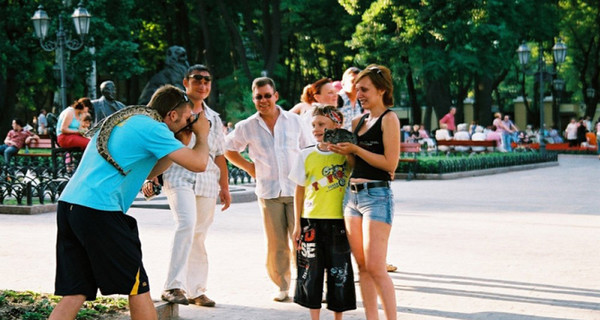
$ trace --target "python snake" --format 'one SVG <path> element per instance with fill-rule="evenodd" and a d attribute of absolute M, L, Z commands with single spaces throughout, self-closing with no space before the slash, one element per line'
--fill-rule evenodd
<path fill-rule="evenodd" d="M 124 108 L 108 116 L 85 133 L 84 136 L 89 138 L 93 137 L 95 133 L 99 131 L 96 145 L 98 153 L 124 176 L 125 176 L 132 170 L 125 171 L 115 160 L 109 152 L 108 147 L 108 142 L 111 134 L 115 126 L 132 116 L 137 115 L 145 115 L 150 117 L 157 121 L 162 122 L 163 118 L 155 109 L 140 105 L 135 105 Z"/>

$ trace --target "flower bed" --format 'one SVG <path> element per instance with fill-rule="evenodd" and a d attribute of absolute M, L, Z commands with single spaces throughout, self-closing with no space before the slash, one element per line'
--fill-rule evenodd
<path fill-rule="evenodd" d="M 454 154 L 449 156 L 443 155 L 438 156 L 422 155 L 417 156 L 418 162 L 418 174 L 438 174 L 458 172 L 487 169 L 513 166 L 546 162 L 554 162 L 558 161 L 558 154 L 554 152 L 541 153 L 535 152 L 525 152 L 503 153 L 495 152 L 497 153 L 474 154 L 476 155 L 462 154 Z M 409 164 L 400 162 L 395 173 L 409 173 Z"/>

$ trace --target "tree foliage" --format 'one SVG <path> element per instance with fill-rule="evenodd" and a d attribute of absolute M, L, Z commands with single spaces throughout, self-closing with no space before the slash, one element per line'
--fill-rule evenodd
<path fill-rule="evenodd" d="M 275 79 L 281 96 L 280 104 L 289 109 L 297 102 L 304 86 L 322 77 L 340 78 L 343 71 L 350 66 L 363 67 L 370 63 L 384 64 L 393 71 L 396 101 L 411 108 L 414 122 L 422 121 L 421 107 L 426 105 L 425 124 L 434 112 L 441 117 L 452 104 L 459 108 L 458 121 L 462 116 L 462 102 L 467 96 L 474 97 L 476 117 L 482 125 L 489 124 L 493 110 L 510 111 L 507 93 L 522 83 L 522 93 L 535 96 L 532 77 L 523 77 L 514 52 L 521 41 L 540 45 L 547 56 L 557 36 L 562 36 L 569 47 L 569 61 L 561 70 L 575 99 L 584 100 L 588 104 L 587 113 L 592 115 L 600 95 L 586 101 L 584 91 L 590 86 L 600 92 L 600 33 L 599 0 L 451 0 L 339 0 L 335 2 L 323 0 L 290 1 L 286 0 L 171 0 L 158 1 L 126 0 L 97 0 L 83 3 L 92 15 L 89 39 L 84 49 L 68 53 L 69 100 L 91 94 L 86 85 L 92 62 L 96 63 L 98 84 L 105 80 L 113 80 L 117 85 L 118 99 L 128 104 L 135 104 L 148 78 L 163 68 L 167 48 L 176 44 L 187 49 L 189 63 L 202 63 L 210 67 L 215 79 L 209 103 L 227 119 L 235 121 L 252 114 L 254 110 L 249 91 L 252 79 L 265 74 Z M 43 51 L 34 36 L 30 18 L 41 1 L 4 0 L 0 9 L 0 85 L 0 128 L 4 133 L 15 114 L 30 121 L 40 107 L 52 108 L 59 82 L 54 76 L 55 54 Z M 43 4 L 52 20 L 51 34 L 56 31 L 57 17 L 63 7 L 63 0 L 44 0 Z M 65 28 L 73 30 L 70 19 L 73 6 L 64 9 Z M 89 46 L 95 47 L 95 54 L 88 50 Z M 529 111 L 534 114 L 534 102 Z"/>

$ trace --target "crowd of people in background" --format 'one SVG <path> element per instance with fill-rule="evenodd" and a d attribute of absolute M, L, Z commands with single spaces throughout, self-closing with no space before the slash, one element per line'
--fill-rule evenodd
<path fill-rule="evenodd" d="M 493 122 L 485 127 L 472 120 L 471 124 L 464 123 L 454 124 L 455 107 L 451 109 L 439 122 L 439 128 L 432 130 L 434 139 L 430 138 L 430 133 L 425 129 L 423 124 L 405 125 L 401 128 L 403 142 L 419 143 L 429 150 L 436 150 L 444 152 L 449 151 L 451 147 L 445 146 L 436 146 L 436 141 L 443 140 L 465 140 L 478 141 L 493 140 L 497 142 L 495 150 L 501 152 L 512 152 L 515 148 L 529 148 L 542 141 L 546 144 L 568 143 L 568 147 L 586 148 L 598 150 L 598 137 L 600 133 L 600 124 L 598 120 L 593 127 L 590 117 L 572 118 L 570 122 L 562 132 L 555 126 L 549 128 L 545 126 L 543 130 L 534 130 L 532 125 L 528 125 L 522 130 L 511 120 L 508 114 L 495 113 Z M 487 151 L 485 147 L 456 146 L 453 151 L 465 152 L 469 151 L 478 152 Z"/>

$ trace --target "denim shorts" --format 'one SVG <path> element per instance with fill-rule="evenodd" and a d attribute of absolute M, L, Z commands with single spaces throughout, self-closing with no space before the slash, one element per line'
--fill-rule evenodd
<path fill-rule="evenodd" d="M 387 187 L 377 187 L 373 188 L 365 188 L 357 192 L 347 188 L 344 200 L 344 217 L 351 217 L 355 216 L 370 220 L 383 222 L 391 225 L 393 220 L 394 213 L 393 196 L 391 188 Z"/>

